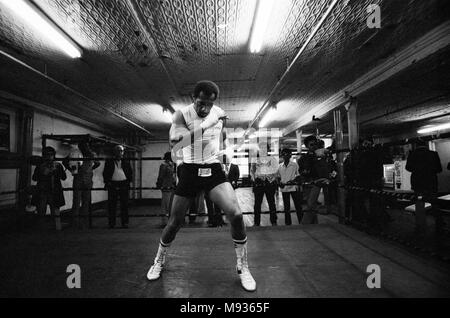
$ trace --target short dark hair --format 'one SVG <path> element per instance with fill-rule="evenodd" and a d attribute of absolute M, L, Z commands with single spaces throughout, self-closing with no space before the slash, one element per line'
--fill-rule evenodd
<path fill-rule="evenodd" d="M 197 98 L 200 94 L 202 91 L 206 96 L 210 97 L 214 94 L 215 95 L 214 100 L 216 100 L 219 95 L 219 87 L 214 82 L 206 80 L 202 81 L 200 81 L 196 83 L 193 94 L 194 98 Z"/>
<path fill-rule="evenodd" d="M 315 135 L 311 135 L 307 137 L 304 140 L 304 145 L 307 146 L 308 146 L 308 144 L 312 141 L 317 142 L 317 137 Z"/>
<path fill-rule="evenodd" d="M 281 154 L 284 155 L 284 154 L 288 155 L 292 155 L 292 150 L 288 148 L 284 148 L 283 150 L 282 148 Z"/>
<path fill-rule="evenodd" d="M 47 146 L 43 148 L 42 153 L 50 153 L 54 155 L 56 155 L 56 151 L 53 147 L 49 146 Z"/>
<path fill-rule="evenodd" d="M 425 140 L 421 138 L 418 138 L 416 141 L 416 146 L 419 147 L 426 147 L 428 146 L 428 142 Z"/>

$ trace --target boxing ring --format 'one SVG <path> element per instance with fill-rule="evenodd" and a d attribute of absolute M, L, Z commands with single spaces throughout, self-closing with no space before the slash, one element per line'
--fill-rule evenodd
<path fill-rule="evenodd" d="M 235 271 L 235 257 L 229 226 L 210 228 L 204 226 L 207 213 L 201 213 L 196 216 L 202 219 L 194 226 L 186 225 L 181 229 L 168 254 L 168 262 L 161 278 L 150 283 L 145 276 L 155 254 L 162 229 L 155 226 L 160 216 L 159 207 L 138 206 L 139 199 L 131 200 L 129 216 L 134 219 L 129 229 L 106 229 L 107 212 L 89 212 L 89 229 L 68 228 L 63 231 L 30 228 L 18 233 L 4 234 L 0 252 L 8 261 L 0 263 L 0 273 L 8 273 L 2 280 L 1 297 L 129 297 L 168 298 L 271 298 L 340 297 L 450 297 L 450 271 L 448 259 L 423 257 L 412 252 L 393 238 L 372 236 L 338 222 L 339 213 L 326 215 L 319 214 L 319 224 L 309 225 L 298 224 L 296 217 L 292 217 L 293 225 L 284 227 L 282 206 L 279 197 L 277 203 L 277 212 L 280 226 L 269 226 L 267 203 L 263 201 L 261 227 L 253 227 L 252 197 L 251 188 L 238 186 L 238 200 L 244 215 L 244 221 L 247 227 L 249 265 L 258 287 L 255 293 L 244 292 Z M 346 191 L 405 201 L 415 206 L 414 212 L 425 213 L 424 198 L 408 194 L 354 187 L 347 187 Z M 68 289 L 66 285 L 67 274 L 66 269 L 69 264 L 78 264 L 81 270 L 82 289 Z M 369 288 L 367 280 L 370 274 L 368 267 L 375 264 L 381 269 L 381 288 Z M 159 188 L 138 186 L 129 188 L 131 192 L 153 190 Z M 130 158 L 135 161 L 162 160 L 158 157 Z M 448 200 L 441 198 L 434 202 L 448 209 Z M 79 160 L 106 160 L 99 158 L 75 158 Z M 8 192 L 26 194 L 29 189 Z M 105 191 L 105 188 L 92 188 L 91 191 Z M 70 186 L 63 191 L 74 191 Z"/>
<path fill-rule="evenodd" d="M 250 269 L 258 285 L 256 292 L 250 293 L 244 291 L 234 270 L 235 256 L 228 228 L 182 228 L 172 245 L 164 273 L 158 281 L 149 282 L 145 276 L 156 252 L 160 231 L 145 225 L 137 228 L 110 230 L 105 229 L 55 232 L 51 231 L 41 232 L 37 241 L 35 233 L 25 233 L 4 238 L 0 252 L 9 262 L 0 262 L 0 273 L 8 273 L 2 280 L 1 297 L 93 297 L 204 298 L 291 298 L 314 297 L 450 297 L 450 269 L 440 263 L 420 258 L 387 242 L 372 237 L 343 225 L 329 222 L 323 217 L 320 224 L 253 228 L 248 228 L 248 253 Z M 81 289 L 68 289 L 66 285 L 67 274 L 66 269 L 69 264 L 78 264 L 81 270 Z M 369 264 L 377 264 L 381 271 L 381 288 L 372 289 L 367 287 L 368 269 Z"/>

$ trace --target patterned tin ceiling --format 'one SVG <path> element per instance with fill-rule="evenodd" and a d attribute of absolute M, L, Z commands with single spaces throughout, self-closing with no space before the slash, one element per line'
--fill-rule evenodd
<path fill-rule="evenodd" d="M 218 104 L 228 112 L 230 126 L 246 128 L 257 112 L 298 51 L 331 4 L 332 0 L 275 0 L 261 53 L 250 54 L 248 44 L 256 0 L 37 0 L 33 2 L 83 48 L 82 59 L 69 59 L 0 3 L 0 49 L 10 54 L 79 93 L 74 93 L 57 85 L 2 56 L 0 62 L 2 66 L 0 90 L 68 112 L 107 128 L 121 131 L 134 127 L 107 112 L 104 108 L 115 111 L 149 130 L 155 138 L 166 138 L 169 124 L 163 113 L 163 107 L 177 109 L 191 102 L 190 94 L 196 81 L 209 78 L 219 84 L 221 93 Z M 314 106 L 319 104 L 424 34 L 448 20 L 448 0 L 343 0 L 338 3 L 298 60 L 272 100 L 278 103 L 276 115 L 270 123 L 270 127 L 286 127 Z M 366 24 L 367 8 L 371 3 L 381 6 L 382 29 L 369 29 Z M 389 100 L 376 100 L 369 104 L 368 111 L 379 112 L 377 104 L 384 108 L 390 107 Z M 429 67 L 426 62 L 414 75 L 419 76 Z M 405 75 L 403 81 L 415 83 Z M 396 85 L 400 92 L 404 85 Z M 410 101 L 412 107 L 416 100 Z"/>

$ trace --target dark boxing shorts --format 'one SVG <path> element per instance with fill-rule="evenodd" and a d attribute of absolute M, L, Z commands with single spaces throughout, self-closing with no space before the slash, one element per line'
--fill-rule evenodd
<path fill-rule="evenodd" d="M 178 182 L 175 192 L 176 195 L 184 197 L 194 197 L 203 190 L 207 193 L 212 189 L 218 185 L 228 181 L 220 163 L 206 164 L 202 165 L 198 164 L 191 164 L 183 163 L 177 168 Z"/>

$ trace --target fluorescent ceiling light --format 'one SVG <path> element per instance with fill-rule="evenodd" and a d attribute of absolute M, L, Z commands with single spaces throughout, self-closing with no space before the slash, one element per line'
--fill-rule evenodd
<path fill-rule="evenodd" d="M 450 123 L 448 123 L 446 124 L 438 125 L 431 127 L 423 129 L 416 131 L 420 134 L 423 134 L 437 131 L 442 130 L 450 129 Z"/>
<path fill-rule="evenodd" d="M 253 26 L 250 44 L 250 49 L 251 53 L 258 53 L 261 49 L 263 41 L 270 17 L 270 16 L 274 1 L 272 0 L 258 0 L 257 9 L 255 20 Z"/>
<path fill-rule="evenodd" d="M 27 23 L 51 41 L 72 58 L 80 58 L 82 53 L 80 48 L 50 20 L 32 4 L 27 0 L 0 0 L 0 2 L 6 6 L 23 19 Z"/>
<path fill-rule="evenodd" d="M 163 113 L 165 117 L 169 123 L 172 123 L 173 117 L 173 115 L 169 110 L 165 109 L 164 108 Z"/>
<path fill-rule="evenodd" d="M 268 121 L 272 119 L 273 115 L 275 114 L 276 108 L 272 107 L 266 112 L 266 113 L 262 119 L 260 120 L 259 124 L 259 128 L 264 128 L 267 124 Z"/>

